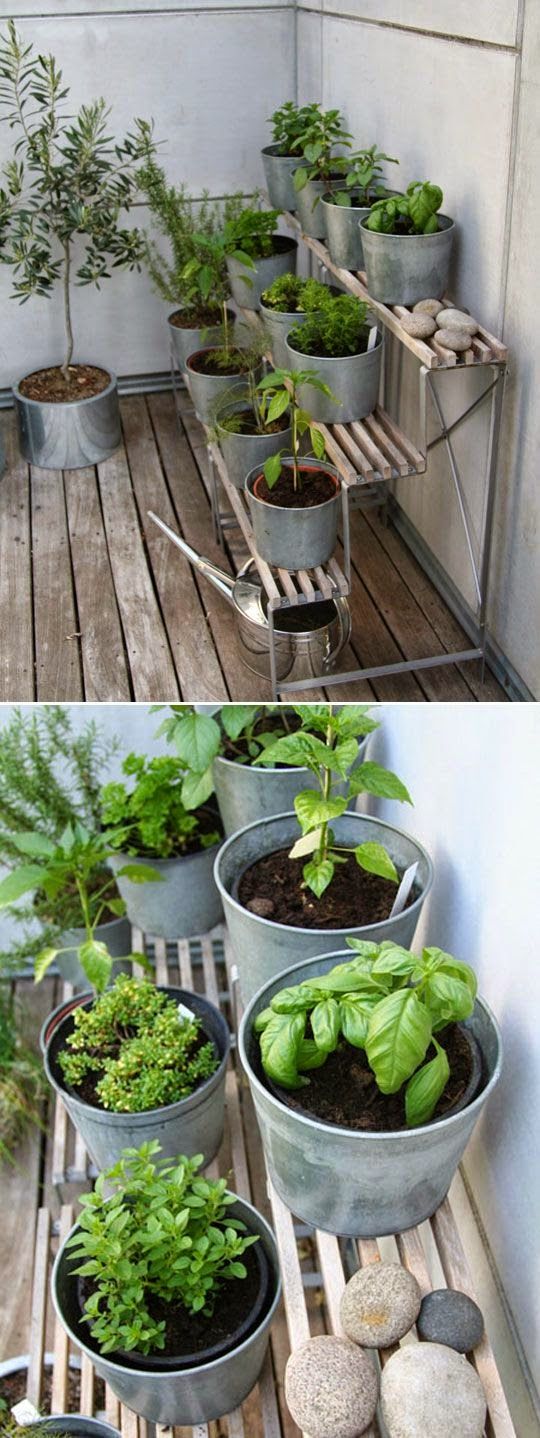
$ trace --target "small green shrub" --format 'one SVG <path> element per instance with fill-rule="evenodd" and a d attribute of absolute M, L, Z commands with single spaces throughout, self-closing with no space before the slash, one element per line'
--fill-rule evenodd
<path fill-rule="evenodd" d="M 102 1074 L 96 1086 L 96 1094 L 105 1109 L 115 1112 L 141 1112 L 176 1102 L 190 1095 L 201 1081 L 211 1076 L 219 1063 L 213 1043 L 209 1041 L 200 1047 L 201 1022 L 198 1018 L 180 1020 L 176 1003 L 157 990 L 152 983 L 120 975 L 113 986 L 104 993 L 87 1009 L 80 1007 L 74 1010 L 74 1030 L 66 1040 L 66 1050 L 59 1055 L 59 1063 L 66 1082 L 77 1088 L 89 1074 Z"/>
<path fill-rule="evenodd" d="M 218 824 L 208 832 L 201 823 L 208 815 L 201 804 L 198 814 L 187 812 L 182 794 L 186 773 L 186 766 L 181 760 L 166 756 L 159 756 L 152 759 L 131 752 L 122 765 L 125 776 L 134 778 L 134 786 L 130 789 L 122 781 L 112 782 L 102 789 L 103 822 L 107 825 L 121 825 L 126 827 L 127 838 L 121 838 L 116 846 L 133 855 L 141 854 L 164 859 L 184 852 L 193 847 L 208 848 L 220 839 Z"/>
<path fill-rule="evenodd" d="M 275 250 L 275 233 L 280 210 L 270 210 L 254 209 L 247 207 L 239 212 L 236 217 L 228 220 L 223 230 L 226 253 L 251 265 L 253 261 L 272 255 Z"/>
<path fill-rule="evenodd" d="M 210 1181 L 197 1174 L 203 1157 L 155 1160 L 161 1146 L 156 1142 L 143 1145 L 139 1150 L 127 1150 L 118 1165 L 98 1177 L 94 1191 L 81 1197 L 82 1210 L 77 1231 L 67 1243 L 78 1265 L 73 1272 L 91 1279 L 93 1291 L 85 1303 L 84 1318 L 101 1353 L 119 1350 L 150 1354 L 165 1347 L 165 1321 L 156 1321 L 150 1310 L 153 1298 L 211 1317 L 216 1301 L 226 1301 L 226 1280 L 245 1278 L 246 1269 L 240 1257 L 258 1237 L 246 1234 L 245 1225 L 226 1212 L 235 1199 L 226 1190 L 225 1180 Z M 104 1193 L 105 1184 L 114 1191 L 108 1199 Z"/>
<path fill-rule="evenodd" d="M 349 295 L 340 295 L 327 301 L 322 311 L 310 314 L 302 326 L 297 326 L 290 332 L 289 343 L 297 352 L 322 357 L 339 357 L 358 354 L 365 350 L 370 327 L 366 324 L 367 308 L 366 304 Z"/>
<path fill-rule="evenodd" d="M 324 307 L 331 296 L 331 292 L 327 286 L 313 279 L 305 279 L 294 274 L 288 273 L 277 277 L 262 295 L 262 302 L 268 308 L 281 313 L 310 313 Z"/>
<path fill-rule="evenodd" d="M 294 156 L 296 149 L 296 142 L 304 133 L 308 122 L 317 106 L 312 105 L 298 106 L 295 102 L 287 101 L 275 111 L 268 121 L 272 126 L 272 140 L 279 148 L 279 155 L 284 156 Z"/>

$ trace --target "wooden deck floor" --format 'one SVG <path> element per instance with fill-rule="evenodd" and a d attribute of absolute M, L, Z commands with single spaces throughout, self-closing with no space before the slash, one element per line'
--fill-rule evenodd
<path fill-rule="evenodd" d="M 13 701 L 246 700 L 271 698 L 269 685 L 246 670 L 236 654 L 231 610 L 226 602 L 146 518 L 150 508 L 178 530 L 193 547 L 234 572 L 245 555 L 234 532 L 229 531 L 226 557 L 214 541 L 209 495 L 208 463 L 204 437 L 187 396 L 181 396 L 183 431 L 177 425 L 172 394 L 162 393 L 122 400 L 124 446 L 100 468 L 63 473 L 28 468 L 18 455 L 13 415 L 4 416 L 9 466 L 0 486 L 0 701 Z M 385 528 L 376 510 L 351 515 L 353 571 L 351 601 L 353 640 L 340 658 L 342 671 L 470 647 L 466 635 L 394 529 Z M 482 685 L 478 665 L 469 663 L 331 688 L 336 701 L 377 698 L 383 701 L 498 701 L 508 697 L 490 673 Z"/>

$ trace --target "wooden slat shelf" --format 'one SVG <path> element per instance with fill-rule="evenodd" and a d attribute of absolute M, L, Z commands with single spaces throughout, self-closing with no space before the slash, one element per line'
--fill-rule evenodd
<path fill-rule="evenodd" d="M 423 1292 L 441 1284 L 441 1268 L 447 1286 L 464 1289 L 474 1297 L 474 1288 L 448 1198 L 431 1220 L 429 1242 L 425 1245 L 421 1229 L 414 1229 L 389 1240 L 346 1240 L 321 1232 L 313 1233 L 293 1217 L 265 1178 L 262 1152 L 248 1086 L 237 1066 L 233 1035 L 233 1056 L 227 1079 L 226 1133 L 222 1149 L 210 1172 L 226 1174 L 232 1188 L 255 1203 L 272 1221 L 278 1244 L 284 1291 L 284 1309 L 274 1322 L 266 1364 L 257 1387 L 242 1408 L 216 1422 L 193 1429 L 156 1429 L 156 1438 L 278 1438 L 298 1438 L 298 1431 L 287 1411 L 283 1396 L 283 1373 L 288 1352 L 319 1332 L 339 1333 L 339 1301 L 345 1283 L 355 1268 L 390 1257 L 403 1263 L 415 1275 Z M 234 955 L 228 951 L 226 936 L 220 927 L 208 935 L 171 945 L 158 940 L 145 946 L 155 961 L 157 980 L 195 988 L 220 1003 L 232 1028 L 241 1011 L 235 983 Z M 28 1379 L 29 1396 L 36 1405 L 40 1402 L 50 1309 L 48 1290 L 48 1262 L 50 1251 L 50 1220 L 46 1208 L 38 1215 L 30 1334 L 31 1362 Z M 484 1438 L 517 1438 L 489 1342 L 486 1336 L 471 1358 L 484 1386 L 489 1414 Z M 108 1420 L 120 1428 L 123 1438 L 151 1438 L 153 1427 L 126 1409 L 106 1390 L 105 1408 Z M 58 1411 L 66 1411 L 69 1347 L 59 1323 L 54 1320 L 54 1392 Z M 89 1414 L 95 1411 L 95 1380 L 91 1363 L 83 1359 L 79 1411 Z M 61 1233 L 65 1233 L 73 1219 L 73 1207 L 64 1203 L 60 1220 Z M 364 1438 L 381 1438 L 382 1430 L 377 1419 Z M 64 1177 L 68 1178 L 67 1144 L 64 1151 Z M 390 1350 L 379 1355 L 382 1366 L 390 1356 Z M 140 949 L 141 938 L 137 933 L 133 944 Z M 405 1341 L 417 1341 L 415 1331 Z"/>

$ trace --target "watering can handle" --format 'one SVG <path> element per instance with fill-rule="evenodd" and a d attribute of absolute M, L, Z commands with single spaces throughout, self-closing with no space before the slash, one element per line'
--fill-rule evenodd
<path fill-rule="evenodd" d="M 167 536 L 180 550 L 194 567 L 210 581 L 213 585 L 228 601 L 234 608 L 233 591 L 235 581 L 233 577 L 220 569 L 205 557 L 200 555 L 167 524 L 152 511 L 147 511 L 149 517 Z"/>
<path fill-rule="evenodd" d="M 336 615 L 338 622 L 338 635 L 335 646 L 326 657 L 324 661 L 324 672 L 328 672 L 346 644 L 350 636 L 351 629 L 350 614 L 347 603 L 342 598 L 337 591 L 337 586 L 332 577 L 333 588 L 336 592 L 335 603 Z"/>

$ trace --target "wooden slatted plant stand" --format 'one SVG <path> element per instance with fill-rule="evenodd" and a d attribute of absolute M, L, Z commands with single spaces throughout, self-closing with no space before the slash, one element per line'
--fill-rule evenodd
<path fill-rule="evenodd" d="M 283 1396 L 283 1374 L 288 1353 L 319 1332 L 340 1333 L 339 1304 L 344 1284 L 357 1267 L 380 1261 L 381 1257 L 398 1259 L 414 1274 L 423 1292 L 444 1285 L 476 1295 L 450 1203 L 447 1198 L 425 1229 L 429 1229 L 429 1242 L 425 1242 L 421 1229 L 412 1229 L 392 1239 L 354 1241 L 311 1230 L 294 1219 L 267 1179 L 248 1084 L 236 1066 L 233 1033 L 233 1056 L 227 1077 L 225 1139 L 219 1156 L 208 1172 L 226 1174 L 232 1188 L 269 1215 L 277 1238 L 284 1292 L 284 1309 L 273 1324 L 269 1351 L 258 1385 L 240 1409 L 211 1424 L 194 1428 L 156 1429 L 155 1438 L 296 1438 L 298 1431 L 287 1411 Z M 157 982 L 204 991 L 211 1001 L 222 1006 L 233 1028 L 241 1014 L 233 955 L 229 950 L 226 934 L 219 927 L 212 934 L 171 945 L 159 940 L 145 944 L 148 954 L 154 959 Z M 40 1209 L 37 1224 L 29 1347 L 28 1397 L 38 1408 L 41 1398 L 46 1340 L 50 1318 L 49 1281 L 51 1246 L 57 1244 L 47 1209 Z M 489 1341 L 486 1336 L 470 1358 L 484 1386 L 488 1409 L 485 1438 L 517 1438 Z M 58 1320 L 54 1322 L 53 1412 L 67 1412 L 70 1344 Z M 108 1421 L 120 1428 L 123 1438 L 154 1438 L 153 1426 L 125 1409 L 105 1387 L 104 1408 Z M 58 1117 L 64 1106 L 57 1099 L 55 1127 L 55 1181 L 59 1187 L 75 1176 L 69 1153 L 69 1122 Z M 96 1380 L 92 1364 L 83 1355 L 81 1369 L 80 1412 L 89 1415 L 96 1411 Z M 63 1239 L 73 1220 L 73 1206 L 62 1205 L 58 1238 Z M 78 1157 L 80 1181 L 87 1187 L 89 1170 L 85 1154 L 79 1149 Z M 365 1438 L 382 1438 L 382 1429 L 376 1419 Z M 384 1366 L 394 1349 L 381 1352 L 378 1360 Z M 142 935 L 134 934 L 134 948 L 141 950 Z M 404 1341 L 416 1341 L 415 1331 Z"/>

